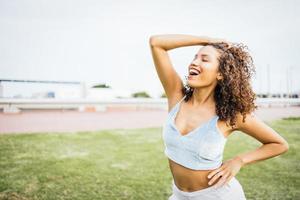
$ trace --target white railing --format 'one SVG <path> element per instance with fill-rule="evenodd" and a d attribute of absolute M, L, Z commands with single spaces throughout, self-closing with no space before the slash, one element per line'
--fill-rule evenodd
<path fill-rule="evenodd" d="M 257 102 L 258 106 L 269 106 L 267 107 L 274 106 L 300 106 L 300 98 L 257 98 L 256 104 Z"/>
<path fill-rule="evenodd" d="M 4 112 L 20 112 L 21 110 L 32 109 L 46 109 L 44 110 L 53 109 L 76 109 L 80 111 L 84 111 L 88 107 L 93 107 L 97 111 L 105 111 L 108 106 L 114 107 L 115 106 L 122 106 L 126 107 L 131 106 L 137 108 L 149 108 L 167 110 L 167 99 L 165 98 L 158 99 L 146 98 L 115 99 L 104 100 L 96 99 L 8 99 L 2 98 L 4 99 L 0 99 L 0 109 L 3 109 Z M 300 106 L 300 98 L 257 98 L 256 102 L 258 106 Z"/>
<path fill-rule="evenodd" d="M 105 111 L 108 106 L 113 107 L 132 107 L 136 110 L 142 108 L 146 108 L 161 109 L 165 110 L 165 104 L 167 103 L 167 99 L 162 99 L 140 98 L 132 98 L 128 99 L 111 99 L 107 100 L 93 99 L 0 99 L 0 109 L 3 109 L 4 112 L 20 112 L 21 110 L 40 109 L 48 110 L 49 109 L 63 109 L 61 110 L 70 109 L 76 109 L 80 111 L 84 111 L 89 108 L 94 108 L 95 111 Z"/>

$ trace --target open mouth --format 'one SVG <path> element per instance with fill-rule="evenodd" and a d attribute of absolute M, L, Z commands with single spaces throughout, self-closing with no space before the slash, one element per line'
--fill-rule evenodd
<path fill-rule="evenodd" d="M 192 68 L 189 70 L 189 77 L 194 77 L 199 76 L 201 72 L 196 69 Z"/>

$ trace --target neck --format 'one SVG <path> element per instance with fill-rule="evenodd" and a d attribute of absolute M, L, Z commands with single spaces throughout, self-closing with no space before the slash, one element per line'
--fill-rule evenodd
<path fill-rule="evenodd" d="M 214 95 L 214 88 L 210 87 L 205 87 L 201 88 L 194 88 L 194 90 L 191 99 L 191 103 L 192 105 L 197 107 L 200 106 L 209 105 L 213 105 L 215 104 Z"/>

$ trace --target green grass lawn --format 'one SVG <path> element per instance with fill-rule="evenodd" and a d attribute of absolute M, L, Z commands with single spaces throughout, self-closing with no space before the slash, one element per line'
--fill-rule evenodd
<path fill-rule="evenodd" d="M 0 135 L 0 199 L 51 199 L 55 200 L 64 199 L 99 199 L 112 200 L 116 199 L 153 200 L 166 200 L 171 194 L 171 184 L 172 176 L 169 170 L 167 159 L 163 153 L 164 148 L 161 134 L 162 128 L 149 128 L 147 129 L 133 129 L 129 130 L 119 129 L 94 132 L 85 132 L 60 134 L 54 133 L 44 134 L 22 134 Z M 248 165 L 241 169 L 236 177 L 243 186 L 247 199 L 260 199 L 265 200 L 276 199 L 280 200 L 295 199 L 300 199 L 300 161 L 299 157 L 300 145 L 300 118 L 290 118 L 290 119 L 274 121 L 269 125 L 286 139 L 290 145 L 289 151 L 279 156 Z M 260 146 L 260 143 L 253 138 L 240 132 L 235 132 L 228 139 L 225 149 L 224 161 L 240 153 L 249 151 Z"/>

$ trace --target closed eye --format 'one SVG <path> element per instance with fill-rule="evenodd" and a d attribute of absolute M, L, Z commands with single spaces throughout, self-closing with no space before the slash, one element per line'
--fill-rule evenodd
<path fill-rule="evenodd" d="M 210 61 L 204 59 L 201 61 L 205 62 L 209 62 Z M 197 56 L 196 54 L 194 57 L 194 61 L 197 57 Z"/>

